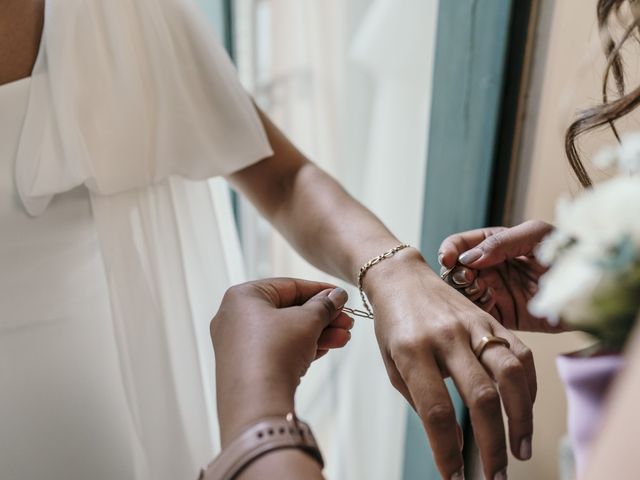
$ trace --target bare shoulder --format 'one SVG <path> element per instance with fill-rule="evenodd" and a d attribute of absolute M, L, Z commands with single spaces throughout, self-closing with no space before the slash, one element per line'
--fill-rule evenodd
<path fill-rule="evenodd" d="M 24 78 L 30 75 L 37 56 L 44 22 L 44 6 L 45 0 L 0 0 L 0 85 Z"/>

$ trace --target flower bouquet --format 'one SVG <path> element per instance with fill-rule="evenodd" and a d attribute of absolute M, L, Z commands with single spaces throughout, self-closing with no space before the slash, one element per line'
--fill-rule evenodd
<path fill-rule="evenodd" d="M 626 137 L 618 148 L 605 150 L 594 161 L 601 167 L 617 165 L 621 174 L 584 192 L 573 200 L 562 199 L 557 206 L 556 229 L 541 245 L 538 251 L 538 261 L 551 268 L 540 280 L 540 289 L 529 305 L 530 310 L 534 315 L 547 318 L 552 324 L 561 321 L 570 327 L 590 333 L 600 340 L 601 348 L 620 352 L 633 326 L 640 309 L 640 134 Z"/>
<path fill-rule="evenodd" d="M 594 161 L 600 168 L 615 167 L 619 174 L 570 200 L 561 200 L 557 208 L 556 229 L 541 245 L 537 254 L 539 261 L 550 269 L 540 280 L 538 292 L 529 305 L 531 313 L 554 324 L 560 322 L 569 328 L 586 332 L 599 340 L 593 349 L 557 358 L 558 369 L 566 388 L 569 407 L 569 435 L 574 450 L 578 474 L 584 465 L 588 445 L 597 428 L 606 392 L 611 382 L 624 363 L 620 354 L 640 312 L 640 134 L 634 134 L 623 139 L 620 146 L 603 151 Z"/>

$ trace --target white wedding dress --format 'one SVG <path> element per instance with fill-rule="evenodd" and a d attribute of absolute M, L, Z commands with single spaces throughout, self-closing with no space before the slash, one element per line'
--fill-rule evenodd
<path fill-rule="evenodd" d="M 25 210 L 15 188 L 15 158 L 27 105 L 30 81 L 26 79 L 0 87 L 0 470 L 0 478 L 9 480 L 98 478 L 107 480 L 133 478 L 134 452 L 131 441 L 134 430 L 128 415 L 123 386 L 119 379 L 118 352 L 110 316 L 108 289 L 87 191 L 83 188 L 61 195 L 51 204 L 44 215 L 32 219 Z"/>
<path fill-rule="evenodd" d="M 209 462 L 217 448 L 213 364 L 207 325 L 226 287 L 241 279 L 241 261 L 226 190 L 208 179 L 236 171 L 272 154 L 253 106 L 236 79 L 234 69 L 191 0 L 75 0 L 71 2 L 47 2 L 42 44 L 31 78 L 0 86 L 0 479 L 5 480 L 171 480 L 196 478 L 199 468 Z"/>

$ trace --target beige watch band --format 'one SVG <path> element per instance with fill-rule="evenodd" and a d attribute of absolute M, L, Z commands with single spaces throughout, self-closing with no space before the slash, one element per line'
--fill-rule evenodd
<path fill-rule="evenodd" d="M 222 452 L 207 468 L 201 472 L 200 480 L 231 480 L 252 462 L 262 455 L 274 450 L 286 448 L 298 448 L 310 454 L 323 468 L 324 464 L 322 456 L 310 428 L 306 423 L 299 421 L 294 413 L 289 413 L 285 418 L 279 417 L 273 417 L 261 419 L 243 432 L 230 444 Z"/>

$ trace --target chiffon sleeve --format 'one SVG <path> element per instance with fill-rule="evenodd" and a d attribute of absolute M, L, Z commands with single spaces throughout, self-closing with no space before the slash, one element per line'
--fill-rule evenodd
<path fill-rule="evenodd" d="M 233 173 L 273 154 L 252 101 L 240 84 L 234 67 L 193 0 L 69 0 L 46 2 L 45 24 L 40 50 L 33 73 L 28 107 L 16 160 L 16 178 L 19 194 L 28 212 L 36 216 L 45 209 L 54 195 L 84 184 L 97 195 L 110 195 L 158 183 L 170 176 L 179 176 L 196 180 Z"/>

